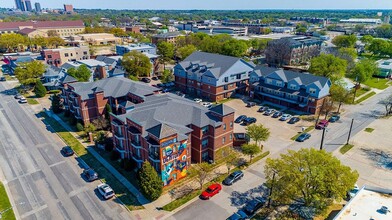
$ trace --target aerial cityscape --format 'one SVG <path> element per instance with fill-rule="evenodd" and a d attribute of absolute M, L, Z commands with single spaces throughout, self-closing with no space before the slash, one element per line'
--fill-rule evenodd
<path fill-rule="evenodd" d="M 144 1 L 4 0 L 0 5 L 0 220 L 61 219 L 207 220 L 276 219 L 392 220 L 392 0 L 352 0 L 340 1 L 289 0 L 263 1 L 198 1 L 158 0 Z"/>

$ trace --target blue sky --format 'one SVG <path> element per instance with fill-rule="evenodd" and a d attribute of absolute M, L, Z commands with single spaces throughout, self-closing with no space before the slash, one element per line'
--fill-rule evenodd
<path fill-rule="evenodd" d="M 31 0 L 33 4 L 36 2 L 40 2 L 42 8 L 62 8 L 63 3 L 73 4 L 75 8 L 100 8 L 104 9 L 108 8 L 117 9 L 392 9 L 392 0 Z M 0 7 L 6 7 L 10 8 L 15 7 L 14 0 L 0 0 Z"/>

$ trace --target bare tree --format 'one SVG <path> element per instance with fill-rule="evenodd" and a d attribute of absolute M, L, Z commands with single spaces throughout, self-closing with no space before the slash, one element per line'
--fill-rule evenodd
<path fill-rule="evenodd" d="M 209 173 L 211 169 L 211 167 L 208 163 L 204 162 L 198 164 L 196 164 L 191 167 L 190 172 L 192 174 L 194 174 L 196 179 L 200 185 L 200 189 L 202 189 L 204 183 L 207 179 L 209 177 Z"/>
<path fill-rule="evenodd" d="M 392 115 L 392 94 L 390 95 L 384 99 L 380 100 L 380 104 L 384 105 L 386 112 L 386 116 L 390 115 L 391 113 Z"/>
<path fill-rule="evenodd" d="M 267 61 L 270 64 L 274 64 L 279 67 L 287 63 L 284 62 L 286 61 L 290 62 L 291 56 L 290 39 L 288 38 L 281 38 L 283 39 L 269 41 L 265 52 Z"/>

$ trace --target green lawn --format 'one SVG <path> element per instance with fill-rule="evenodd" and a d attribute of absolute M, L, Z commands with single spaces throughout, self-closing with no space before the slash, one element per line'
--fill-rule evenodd
<path fill-rule="evenodd" d="M 55 120 L 47 116 L 46 113 L 41 113 L 40 115 L 43 119 L 44 123 L 48 125 L 57 132 L 58 135 L 64 140 L 66 144 L 72 147 L 75 152 L 87 165 L 95 170 L 98 174 L 102 181 L 108 183 L 112 187 L 115 192 L 117 197 L 126 205 L 128 209 L 133 210 L 141 209 L 143 208 L 138 201 L 134 195 L 130 193 L 126 187 L 115 177 L 90 153 L 87 150 L 79 141 L 60 124 Z"/>
<path fill-rule="evenodd" d="M 373 77 L 363 83 L 364 84 L 370 87 L 382 90 L 386 89 L 389 85 L 385 84 L 389 82 L 389 80 L 387 79 L 377 78 Z"/>
<path fill-rule="evenodd" d="M 367 129 L 366 127 L 364 131 L 370 133 L 374 131 L 376 129 L 372 128 L 368 127 Z"/>
<path fill-rule="evenodd" d="M 28 104 L 33 105 L 39 104 L 39 102 L 33 98 L 27 97 L 26 99 Z"/>
<path fill-rule="evenodd" d="M 370 89 L 362 87 L 363 88 L 358 89 L 356 92 L 356 97 L 358 97 L 364 94 L 369 91 L 370 91 Z"/>
<path fill-rule="evenodd" d="M 371 92 L 363 96 L 354 102 L 357 104 L 362 102 L 376 94 L 374 91 Z"/>
<path fill-rule="evenodd" d="M 304 133 L 310 132 L 310 131 L 314 129 L 314 126 L 309 126 L 309 127 L 305 129 Z M 295 141 L 302 133 L 303 132 L 299 133 L 291 138 L 291 140 L 294 140 Z"/>
<path fill-rule="evenodd" d="M 11 205 L 5 190 L 5 188 L 1 181 L 0 183 L 0 212 L 1 212 L 11 207 Z M 1 219 L 8 220 L 12 220 L 16 219 L 14 213 L 12 209 L 9 209 L 9 210 L 3 213 L 2 214 Z"/>
<path fill-rule="evenodd" d="M 354 147 L 354 145 L 348 144 L 344 145 L 344 146 L 339 149 L 341 150 L 339 150 L 341 154 L 345 154 L 347 152 L 352 148 Z"/>

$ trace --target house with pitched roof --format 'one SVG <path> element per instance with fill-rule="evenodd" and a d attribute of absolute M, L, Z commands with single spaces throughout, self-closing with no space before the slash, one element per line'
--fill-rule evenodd
<path fill-rule="evenodd" d="M 247 62 L 241 58 L 233 57 L 210 53 L 196 51 L 174 67 L 174 73 L 176 86 L 185 93 L 198 97 L 202 97 L 214 102 L 223 100 L 224 99 L 232 97 L 234 94 L 239 93 L 243 94 L 248 92 L 248 83 L 249 75 L 253 70 L 254 64 Z"/>
<path fill-rule="evenodd" d="M 144 161 L 149 161 L 161 177 L 164 185 L 168 185 L 186 176 L 187 170 L 192 162 L 214 161 L 228 155 L 228 147 L 233 147 L 233 132 L 234 110 L 226 105 L 221 104 L 208 109 L 190 100 L 169 93 L 146 97 L 144 102 L 136 105 L 126 113 L 121 115 L 111 114 L 111 123 L 113 134 L 113 140 L 115 148 L 121 155 L 122 158 L 128 158 L 134 160 L 139 168 Z"/>
<path fill-rule="evenodd" d="M 317 114 L 321 108 L 323 101 L 329 94 L 329 90 L 332 82 L 326 77 L 316 76 L 309 73 L 302 73 L 280 69 L 264 67 L 265 66 L 257 66 L 251 74 L 250 79 L 253 97 L 261 100 L 266 101 L 292 109 L 312 114 Z"/>

